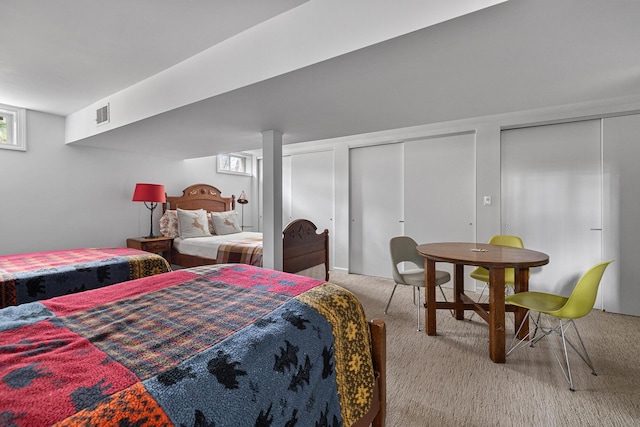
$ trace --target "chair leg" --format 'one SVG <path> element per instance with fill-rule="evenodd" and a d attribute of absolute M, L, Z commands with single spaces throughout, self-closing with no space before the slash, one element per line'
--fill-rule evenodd
<path fill-rule="evenodd" d="M 417 330 L 420 331 L 420 310 L 421 306 L 420 301 L 420 287 L 413 287 L 413 292 L 414 304 L 416 305 L 417 315 Z M 386 306 L 383 314 L 387 314 L 388 309 L 398 284 L 396 282 L 393 289 Z M 416 302 L 416 294 L 417 296 L 417 305 Z"/>
<path fill-rule="evenodd" d="M 536 339 L 536 337 L 537 333 L 540 328 L 541 313 L 538 313 L 537 319 L 533 320 L 535 325 L 535 328 L 533 333 L 531 337 L 530 347 L 533 347 L 535 343 L 541 339 L 541 338 Z"/>
<path fill-rule="evenodd" d="M 565 359 L 566 366 L 567 372 L 566 370 L 565 378 L 567 378 L 570 385 L 570 391 L 575 391 L 573 384 L 568 355 L 567 348 L 567 343 L 565 335 L 565 328 L 563 324 L 561 319 L 559 319 L 559 326 L 561 334 Z M 563 372 L 564 374 L 564 369 Z"/>
<path fill-rule="evenodd" d="M 587 352 L 582 339 L 573 319 L 569 319 L 564 323 L 562 323 L 562 319 L 559 319 L 559 326 L 555 330 L 560 329 L 560 334 L 562 338 L 563 348 L 566 366 L 566 374 L 563 368 L 563 372 L 565 379 L 569 382 L 571 391 L 575 391 L 573 384 L 568 355 L 567 344 L 568 344 L 591 370 L 592 375 L 597 375 L 594 368 L 591 360 Z M 572 325 L 578 339 L 582 350 L 581 351 L 571 343 L 566 334 L 568 330 Z"/>
<path fill-rule="evenodd" d="M 486 283 L 484 283 L 483 287 L 477 301 L 480 303 L 481 301 L 482 303 L 482 298 L 488 286 L 488 284 Z"/>
<path fill-rule="evenodd" d="M 562 319 L 558 319 L 558 326 L 546 330 L 541 327 L 541 331 L 545 334 L 540 339 L 554 332 L 558 333 L 560 335 L 562 343 L 562 348 L 564 359 L 564 365 L 563 363 L 558 355 L 554 345 L 550 341 L 549 347 L 562 371 L 563 375 L 570 386 L 570 391 L 575 391 L 573 384 L 567 349 L 567 342 L 565 334 L 567 327 L 566 325 L 562 323 Z"/>
<path fill-rule="evenodd" d="M 592 371 L 592 375 L 598 376 L 594 369 L 593 364 L 584 345 L 583 341 L 573 319 L 569 320 L 575 331 L 579 341 L 582 348 L 582 354 L 568 339 L 567 342 L 581 358 L 590 368 Z"/>
<path fill-rule="evenodd" d="M 549 342 L 549 347 L 562 371 L 563 375 L 570 386 L 570 391 L 575 391 L 573 382 L 568 354 L 567 343 L 585 363 L 590 367 L 593 375 L 597 375 L 594 368 L 583 341 L 573 319 L 568 319 L 563 323 L 562 319 L 558 319 L 558 323 L 556 327 L 542 325 L 541 320 L 541 313 L 538 313 L 537 319 L 532 319 L 535 325 L 535 329 L 532 335 L 531 331 L 524 339 L 519 341 L 516 345 L 512 345 L 506 355 L 508 355 L 517 348 L 521 348 L 524 341 L 530 334 L 531 348 L 536 343 L 546 337 L 554 333 L 558 334 L 562 341 L 562 345 L 564 364 L 561 360 L 557 352 L 553 343 Z M 568 329 L 573 326 L 580 344 L 581 350 L 572 343 L 567 337 Z M 529 311 L 522 322 L 526 321 L 530 313 Z M 538 331 L 542 332 L 540 336 L 536 336 Z M 516 334 L 517 335 L 522 326 L 522 323 Z"/>
<path fill-rule="evenodd" d="M 527 340 L 531 335 L 531 330 L 522 339 L 518 340 L 517 336 L 518 336 L 524 324 L 529 321 L 530 313 L 528 309 L 522 321 L 514 335 L 512 341 L 506 354 L 507 357 L 513 352 L 518 349 L 523 347 L 527 344 Z"/>
<path fill-rule="evenodd" d="M 417 321 L 416 328 L 417 326 L 417 331 L 420 331 L 420 289 L 416 287 L 414 287 L 414 295 L 417 293 L 417 302 L 416 306 L 417 312 Z"/>
<path fill-rule="evenodd" d="M 387 314 L 387 311 L 388 309 L 398 284 L 397 283 L 395 284 L 389 299 L 384 311 L 384 314 Z"/>
<path fill-rule="evenodd" d="M 535 325 L 535 329 L 533 333 L 529 332 L 526 336 L 519 340 L 514 344 L 521 329 L 530 316 L 530 311 L 528 311 L 524 319 L 514 336 L 511 346 L 507 352 L 507 356 L 517 349 L 524 347 L 526 343 L 527 338 L 530 338 L 530 347 L 542 339 L 549 336 L 552 333 L 559 330 L 562 339 L 563 349 L 563 353 L 565 361 L 565 366 L 560 360 L 554 346 L 550 343 L 549 347 L 561 369 L 563 374 L 570 385 L 570 390 L 574 391 L 568 356 L 566 348 L 565 333 L 565 329 L 561 319 L 559 319 L 559 326 L 554 328 L 550 327 L 546 328 L 541 325 L 540 320 L 540 314 L 539 312 L 536 320 L 531 317 L 531 319 Z M 543 333 L 539 337 L 535 337 L 539 329 Z"/>

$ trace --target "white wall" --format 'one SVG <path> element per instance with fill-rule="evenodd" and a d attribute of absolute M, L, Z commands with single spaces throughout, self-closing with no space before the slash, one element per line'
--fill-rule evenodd
<path fill-rule="evenodd" d="M 37 112 L 27 111 L 27 153 L 0 149 L 0 180 L 2 184 L 0 196 L 0 254 L 89 246 L 122 246 L 127 237 L 147 235 L 148 231 L 148 210 L 140 203 L 130 202 L 135 183 L 145 181 L 163 183 L 169 195 L 179 195 L 186 186 L 201 182 L 219 186 L 225 197 L 246 190 L 250 204 L 245 207 L 245 225 L 258 223 L 257 179 L 215 173 L 215 157 L 187 160 L 174 160 L 161 157 L 82 147 L 64 144 L 64 118 Z M 486 241 L 500 230 L 500 129 L 530 124 L 547 123 L 591 117 L 603 117 L 640 110 L 640 97 L 630 97 L 625 99 L 610 100 L 529 111 L 400 129 L 283 147 L 285 151 L 308 150 L 313 146 L 333 146 L 335 182 L 335 268 L 348 270 L 349 237 L 349 147 L 412 140 L 428 137 L 468 132 L 476 133 L 476 159 L 477 241 Z M 484 195 L 492 196 L 493 206 L 481 206 Z"/>
<path fill-rule="evenodd" d="M 81 247 L 101 247 L 124 246 L 126 238 L 147 235 L 149 231 L 149 211 L 143 204 L 131 201 L 136 182 L 164 183 L 168 195 L 180 195 L 185 186 L 201 182 L 219 185 L 225 197 L 245 189 L 251 198 L 248 178 L 215 173 L 215 156 L 193 160 L 176 160 L 160 157 L 69 145 L 64 144 L 64 117 L 32 111 L 27 111 L 27 152 L 0 149 L 0 254 L 7 254 Z M 157 222 L 161 209 L 155 211 L 154 231 L 158 233 Z"/>

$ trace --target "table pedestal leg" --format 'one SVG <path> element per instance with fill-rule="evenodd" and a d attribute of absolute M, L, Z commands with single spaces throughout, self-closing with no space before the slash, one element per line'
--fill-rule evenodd
<path fill-rule="evenodd" d="M 463 302 L 461 296 L 464 292 L 464 264 L 454 264 L 454 298 L 455 308 L 454 315 L 457 320 L 464 320 L 465 310 L 463 306 Z"/>
<path fill-rule="evenodd" d="M 425 327 L 427 335 L 434 336 L 436 335 L 436 294 L 435 290 L 436 276 L 436 265 L 435 261 L 425 258 L 425 289 L 426 311 L 425 320 L 426 324 Z"/>
<path fill-rule="evenodd" d="M 490 358 L 497 363 L 503 363 L 506 361 L 505 338 L 505 291 L 504 268 L 496 268 L 489 269 L 490 284 L 489 285 L 489 320 L 490 348 Z"/>
<path fill-rule="evenodd" d="M 515 293 L 528 291 L 529 269 L 524 269 L 515 269 L 515 290 L 514 288 Z M 527 312 L 527 310 L 523 308 L 519 308 L 515 311 L 514 322 L 514 330 L 517 331 L 520 327 Z M 523 325 L 517 337 L 518 339 L 522 339 L 528 334 L 529 330 L 529 321 Z"/>

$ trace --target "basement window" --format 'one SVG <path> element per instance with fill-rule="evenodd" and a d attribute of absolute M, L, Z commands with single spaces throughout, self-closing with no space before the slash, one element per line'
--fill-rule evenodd
<path fill-rule="evenodd" d="M 26 127 L 25 110 L 1 104 L 0 105 L 0 149 L 8 149 L 13 150 L 26 151 L 26 142 L 25 131 Z"/>
<path fill-rule="evenodd" d="M 234 154 L 222 154 L 217 156 L 217 173 L 225 173 L 243 175 L 251 175 L 251 156 L 247 155 L 232 153 Z"/>

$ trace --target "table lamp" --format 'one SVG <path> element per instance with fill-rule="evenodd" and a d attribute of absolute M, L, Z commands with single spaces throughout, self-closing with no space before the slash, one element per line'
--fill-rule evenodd
<path fill-rule="evenodd" d="M 137 183 L 134 192 L 132 201 L 140 202 L 144 202 L 145 206 L 150 210 L 150 234 L 145 238 L 153 238 L 158 237 L 153 234 L 153 212 L 158 203 L 166 203 L 166 196 L 164 186 L 165 185 L 141 183 Z"/>
<path fill-rule="evenodd" d="M 238 203 L 242 205 L 242 214 L 241 225 L 241 229 L 244 230 L 244 222 L 243 224 L 244 218 L 244 205 L 248 203 L 245 192 L 243 190 L 237 200 L 237 204 Z"/>

